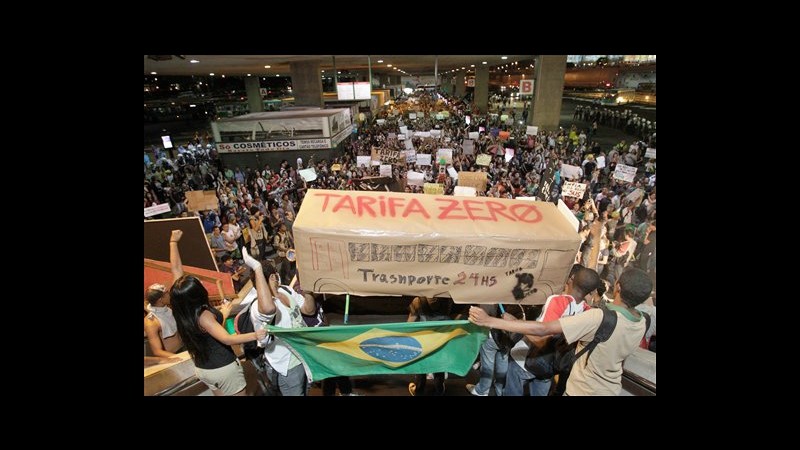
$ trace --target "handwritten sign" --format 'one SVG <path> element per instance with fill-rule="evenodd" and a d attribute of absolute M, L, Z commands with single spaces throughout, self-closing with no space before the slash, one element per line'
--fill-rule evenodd
<path fill-rule="evenodd" d="M 298 174 L 307 182 L 315 181 L 317 178 L 316 170 L 314 168 L 310 168 L 308 169 L 303 169 L 298 171 Z"/>
<path fill-rule="evenodd" d="M 491 155 L 487 154 L 479 154 L 476 159 L 476 165 L 483 166 L 489 166 L 491 162 Z"/>
<path fill-rule="evenodd" d="M 562 196 L 567 196 L 574 197 L 579 199 L 583 198 L 585 192 L 588 184 L 566 181 L 562 188 Z"/>
<path fill-rule="evenodd" d="M 538 126 L 527 126 L 526 129 L 526 134 L 529 135 L 537 135 L 538 133 Z"/>
<path fill-rule="evenodd" d="M 406 137 L 404 134 L 399 134 L 398 136 L 397 134 L 397 139 L 400 141 L 405 141 Z"/>
<path fill-rule="evenodd" d="M 563 178 L 568 179 L 574 179 L 579 180 L 581 176 L 582 171 L 580 167 L 567 164 L 562 164 L 561 169 L 561 174 Z"/>
<path fill-rule="evenodd" d="M 447 149 L 441 148 L 437 150 L 437 161 L 444 159 L 446 164 L 452 164 L 452 154 L 453 150 L 451 149 Z"/>
<path fill-rule="evenodd" d="M 423 189 L 425 194 L 434 195 L 440 195 L 444 194 L 444 185 L 437 183 L 424 183 Z"/>
<path fill-rule="evenodd" d="M 416 157 L 416 161 L 417 165 L 424 166 L 431 166 L 431 154 L 417 154 Z"/>
<path fill-rule="evenodd" d="M 606 157 L 604 156 L 598 156 L 596 159 L 597 163 L 597 167 L 598 169 L 602 169 L 605 168 L 606 164 Z"/>
<path fill-rule="evenodd" d="M 411 171 L 407 171 L 407 185 L 424 186 L 424 174 L 421 172 Z"/>
<path fill-rule="evenodd" d="M 408 150 L 405 151 L 406 161 L 406 163 L 415 163 L 417 160 L 416 154 L 416 150 L 412 149 Z"/>
<path fill-rule="evenodd" d="M 405 164 L 405 155 L 401 156 L 400 151 L 386 148 L 372 147 L 372 152 L 371 157 L 373 162 L 376 161 L 380 161 L 386 164 Z"/>
<path fill-rule="evenodd" d="M 206 191 L 187 191 L 185 195 L 188 202 L 187 204 L 188 210 L 191 212 L 209 210 L 219 208 L 219 203 L 215 190 L 208 190 Z"/>
<path fill-rule="evenodd" d="M 648 158 L 656 159 L 656 149 L 654 148 L 647 148 L 646 150 L 645 157 Z"/>
<path fill-rule="evenodd" d="M 159 214 L 165 213 L 170 211 L 169 203 L 164 203 L 156 205 L 150 207 L 144 208 L 144 217 L 150 217 Z"/>
<path fill-rule="evenodd" d="M 477 197 L 477 192 L 475 188 L 470 186 L 455 186 L 454 191 L 454 196 Z"/>
<path fill-rule="evenodd" d="M 391 177 L 392 175 L 392 165 L 385 164 L 381 164 L 379 169 L 379 173 L 381 177 Z"/>
<path fill-rule="evenodd" d="M 626 196 L 625 201 L 630 201 L 638 207 L 641 203 L 644 198 L 645 191 L 641 188 L 637 188 L 631 193 Z"/>
<path fill-rule="evenodd" d="M 477 132 L 469 132 L 469 139 L 475 140 L 479 138 L 479 132 L 475 131 Z"/>
<path fill-rule="evenodd" d="M 409 150 L 413 149 L 413 143 L 410 139 L 404 141 L 405 149 Z"/>
<path fill-rule="evenodd" d="M 636 167 L 630 166 L 624 164 L 618 163 L 614 172 L 613 177 L 615 179 L 629 182 L 633 182 L 637 171 Z"/>
<path fill-rule="evenodd" d="M 580 243 L 578 234 L 552 204 L 483 197 L 463 197 L 385 192 L 334 191 L 313 189 L 308 191 L 294 225 L 298 270 L 308 291 L 365 295 L 435 295 L 445 291 L 458 303 L 497 303 L 543 304 L 550 294 L 561 291 Z"/>
<path fill-rule="evenodd" d="M 485 192 L 487 185 L 487 177 L 485 172 L 472 172 L 463 171 L 459 172 L 458 185 L 461 186 L 470 186 L 481 192 Z"/>
<path fill-rule="evenodd" d="M 359 168 L 363 166 L 369 168 L 371 165 L 371 156 L 357 156 L 357 165 Z"/>
<path fill-rule="evenodd" d="M 331 170 L 334 171 L 341 171 L 341 164 L 334 164 L 331 166 Z"/>

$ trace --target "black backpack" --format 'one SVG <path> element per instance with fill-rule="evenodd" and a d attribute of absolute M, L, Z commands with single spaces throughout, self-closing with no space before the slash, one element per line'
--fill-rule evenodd
<path fill-rule="evenodd" d="M 243 334 L 250 333 L 255 331 L 250 315 L 250 309 L 257 306 L 257 300 L 254 300 L 250 305 L 238 313 L 234 320 L 234 328 L 237 334 Z M 264 348 L 257 345 L 257 341 L 253 340 L 242 344 L 242 348 L 246 359 L 251 361 L 257 368 L 263 367 L 265 363 L 264 352 Z M 273 336 L 270 333 L 270 338 Z"/>
<path fill-rule="evenodd" d="M 575 354 L 577 342 L 568 344 L 563 334 L 552 337 L 544 347 L 540 348 L 532 346 L 525 360 L 525 368 L 541 380 L 553 378 L 557 374 L 568 374 L 571 370 L 572 366 L 583 354 L 588 352 L 587 361 L 596 346 L 600 343 L 608 340 L 616 327 L 617 317 L 615 312 L 607 308 L 603 308 L 603 318 L 593 340 L 579 352 Z M 650 326 L 651 320 L 647 313 L 642 312 L 646 322 L 645 335 Z"/>

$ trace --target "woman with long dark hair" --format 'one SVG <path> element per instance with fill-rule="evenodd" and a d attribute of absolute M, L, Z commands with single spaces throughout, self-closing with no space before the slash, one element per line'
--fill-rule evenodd
<path fill-rule="evenodd" d="M 170 240 L 170 260 L 174 281 L 170 293 L 173 314 L 176 320 L 178 332 L 193 360 L 197 377 L 207 385 L 214 395 L 231 395 L 244 396 L 246 383 L 242 367 L 231 346 L 255 340 L 262 340 L 267 336 L 263 329 L 240 335 L 230 335 L 222 325 L 230 312 L 231 304 L 225 304 L 218 310 L 209 303 L 208 292 L 197 277 L 190 275 L 184 275 L 178 247 L 182 234 L 182 230 L 173 230 Z"/>

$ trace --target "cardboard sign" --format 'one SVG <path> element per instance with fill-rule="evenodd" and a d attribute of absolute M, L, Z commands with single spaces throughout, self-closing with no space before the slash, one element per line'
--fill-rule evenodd
<path fill-rule="evenodd" d="M 405 164 L 405 155 L 401 155 L 400 151 L 381 147 L 381 148 L 376 147 L 372 147 L 371 159 L 373 160 L 373 166 L 375 161 L 379 161 L 385 164 Z"/>
<path fill-rule="evenodd" d="M 335 172 L 336 171 L 341 171 L 341 164 L 334 164 L 331 166 L 331 170 Z"/>
<path fill-rule="evenodd" d="M 580 180 L 582 170 L 579 166 L 575 166 L 567 164 L 561 164 L 561 176 L 566 179 L 571 179 Z"/>
<path fill-rule="evenodd" d="M 447 171 L 451 178 L 452 178 L 456 180 L 458 179 L 458 174 L 454 167 L 449 167 L 448 166 Z"/>
<path fill-rule="evenodd" d="M 311 168 L 307 169 L 303 169 L 298 171 L 298 173 L 306 182 L 310 182 L 316 180 L 317 178 L 316 170 L 314 168 Z"/>
<path fill-rule="evenodd" d="M 562 188 L 562 196 L 567 196 L 574 197 L 579 199 L 583 198 L 585 192 L 588 185 L 583 183 L 569 182 L 565 182 Z"/>
<path fill-rule="evenodd" d="M 431 166 L 431 155 L 429 154 L 419 154 L 419 152 L 416 156 L 416 161 L 417 165 L 422 166 Z"/>
<path fill-rule="evenodd" d="M 455 186 L 454 191 L 454 196 L 477 197 L 477 191 L 474 187 L 468 186 Z"/>
<path fill-rule="evenodd" d="M 391 177 L 392 175 L 392 166 L 390 165 L 385 164 L 381 164 L 379 169 L 379 173 L 381 177 Z"/>
<path fill-rule="evenodd" d="M 450 296 L 457 303 L 498 303 L 543 304 L 550 295 L 561 293 L 581 241 L 573 227 L 554 205 L 495 198 L 408 194 L 402 193 L 311 190 L 307 193 L 294 225 L 298 272 L 307 292 L 361 295 L 401 295 Z"/>
<path fill-rule="evenodd" d="M 638 207 L 640 205 L 644 198 L 645 191 L 640 188 L 636 188 L 633 192 L 629 194 L 625 197 L 625 201 L 629 200 Z"/>
<path fill-rule="evenodd" d="M 529 135 L 537 135 L 538 133 L 538 126 L 527 126 L 526 130 L 526 134 Z"/>
<path fill-rule="evenodd" d="M 654 148 L 647 148 L 646 150 L 645 157 L 648 158 L 656 159 L 656 149 Z"/>
<path fill-rule="evenodd" d="M 629 182 L 633 182 L 637 171 L 636 167 L 628 166 L 624 164 L 618 163 L 614 172 L 613 177 L 615 179 Z"/>
<path fill-rule="evenodd" d="M 437 183 L 424 183 L 423 188 L 425 194 L 434 195 L 442 195 L 444 192 L 444 185 Z"/>
<path fill-rule="evenodd" d="M 357 165 L 360 169 L 363 166 L 367 168 L 371 167 L 371 156 L 357 156 Z"/>
<path fill-rule="evenodd" d="M 424 185 L 424 174 L 421 172 L 411 171 L 407 171 L 407 185 L 422 186 Z"/>
<path fill-rule="evenodd" d="M 206 191 L 188 191 L 185 193 L 187 201 L 187 205 L 188 211 L 193 212 L 210 210 L 219 208 L 219 203 L 215 190 L 208 190 Z"/>
<path fill-rule="evenodd" d="M 563 216 L 573 227 L 576 232 L 579 230 L 580 222 L 570 209 L 566 205 L 561 199 L 558 199 L 558 203 L 557 207 L 559 211 Z"/>
<path fill-rule="evenodd" d="M 489 166 L 491 163 L 491 155 L 487 154 L 479 154 L 476 159 L 476 165 L 483 166 Z"/>
<path fill-rule="evenodd" d="M 470 186 L 482 192 L 486 192 L 487 182 L 487 177 L 485 172 L 472 172 L 463 171 L 459 172 L 458 185 L 461 186 Z"/>

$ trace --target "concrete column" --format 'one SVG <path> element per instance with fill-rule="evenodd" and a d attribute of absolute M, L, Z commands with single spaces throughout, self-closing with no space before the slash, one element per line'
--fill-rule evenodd
<path fill-rule="evenodd" d="M 250 113 L 260 112 L 264 111 L 263 102 L 260 92 L 259 76 L 252 76 L 250 77 L 245 77 L 245 85 Z"/>
<path fill-rule="evenodd" d="M 557 129 L 559 125 L 567 55 L 538 55 L 535 60 L 535 73 L 534 98 L 532 112 L 529 116 L 530 124 L 549 131 Z"/>
<path fill-rule="evenodd" d="M 475 103 L 481 113 L 484 114 L 488 112 L 488 93 L 489 69 L 487 65 L 482 65 L 476 68 L 474 97 Z"/>
<path fill-rule="evenodd" d="M 294 95 L 296 106 L 307 106 L 324 107 L 322 92 L 322 85 L 320 73 L 320 63 L 317 61 L 299 61 L 290 63 L 290 69 L 292 84 L 292 91 Z"/>
<path fill-rule="evenodd" d="M 465 79 L 465 75 L 462 73 L 458 73 L 455 78 L 455 96 L 460 98 L 464 96 L 466 90 Z"/>

